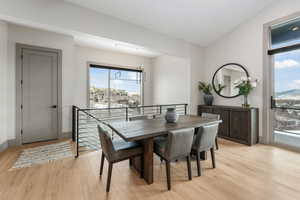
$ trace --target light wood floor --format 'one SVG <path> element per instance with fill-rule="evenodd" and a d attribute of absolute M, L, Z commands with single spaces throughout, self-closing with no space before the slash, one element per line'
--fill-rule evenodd
<path fill-rule="evenodd" d="M 172 191 L 166 191 L 166 185 L 165 166 L 160 164 L 159 160 L 155 157 L 154 178 L 154 184 L 148 185 L 129 167 L 127 161 L 122 162 L 114 166 L 112 178 L 111 192 L 106 195 L 105 188 L 107 169 L 107 163 L 105 164 L 103 180 L 98 178 L 100 152 L 94 152 L 83 155 L 77 159 L 71 158 L 57 161 L 47 164 L 12 171 L 8 171 L 20 152 L 20 148 L 14 148 L 0 154 L 0 200 L 100 200 L 104 199 L 117 200 L 188 200 L 193 199 L 202 200 L 279 200 L 300 200 L 300 154 L 298 153 L 270 146 L 258 145 L 250 147 L 223 140 L 220 140 L 220 150 L 216 152 L 217 165 L 217 169 L 211 169 L 210 156 L 207 161 L 202 162 L 204 167 L 203 174 L 200 178 L 196 176 L 196 164 L 194 160 L 192 163 L 193 181 L 187 181 L 186 162 L 180 162 L 172 164 L 171 172 L 172 180 Z"/>

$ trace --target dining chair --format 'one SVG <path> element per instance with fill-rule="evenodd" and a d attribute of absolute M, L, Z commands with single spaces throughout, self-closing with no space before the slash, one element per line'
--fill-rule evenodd
<path fill-rule="evenodd" d="M 118 162 L 138 156 L 141 156 L 143 160 L 143 149 L 138 143 L 134 142 L 127 142 L 123 140 L 112 140 L 108 132 L 105 130 L 99 125 L 98 126 L 98 130 L 100 142 L 101 143 L 102 153 L 100 167 L 100 176 L 102 176 L 104 163 L 104 159 L 105 157 L 109 164 L 108 171 L 106 190 L 106 192 L 109 192 L 110 188 L 113 164 L 117 162 Z M 143 174 L 143 165 L 141 165 L 141 177 Z"/>
<path fill-rule="evenodd" d="M 138 115 L 140 116 L 135 116 L 129 117 L 129 121 L 142 120 L 148 119 L 148 116 L 146 115 Z"/>
<path fill-rule="evenodd" d="M 208 113 L 202 113 L 202 115 L 201 116 L 205 118 L 213 119 L 220 120 L 220 115 L 216 114 Z M 218 136 L 216 136 L 215 141 L 216 149 L 218 150 L 219 149 L 218 140 Z"/>
<path fill-rule="evenodd" d="M 201 176 L 201 171 L 200 156 L 200 152 L 210 151 L 211 153 L 212 162 L 213 168 L 216 168 L 215 157 L 214 149 L 215 143 L 215 138 L 217 135 L 218 129 L 219 123 L 211 125 L 201 127 L 198 129 L 198 133 L 194 136 L 192 148 L 192 154 L 196 154 L 198 176 Z"/>
<path fill-rule="evenodd" d="M 178 159 L 184 157 L 186 158 L 188 171 L 188 177 L 190 181 L 192 178 L 191 166 L 190 157 L 191 149 L 193 141 L 194 132 L 194 128 L 186 128 L 188 129 L 184 129 L 176 130 L 168 132 L 168 133 L 167 137 L 159 137 L 154 139 L 154 152 L 167 163 L 166 164 L 167 186 L 169 191 L 171 188 L 170 165 L 170 162 Z"/>
<path fill-rule="evenodd" d="M 165 118 L 164 114 L 155 114 L 154 116 L 153 114 L 153 119 L 164 119 Z"/>

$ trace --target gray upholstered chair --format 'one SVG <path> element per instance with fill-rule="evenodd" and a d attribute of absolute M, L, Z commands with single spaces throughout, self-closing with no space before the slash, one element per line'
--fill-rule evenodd
<path fill-rule="evenodd" d="M 141 115 L 137 116 L 129 117 L 129 121 L 142 120 L 148 119 L 148 116 L 146 115 Z"/>
<path fill-rule="evenodd" d="M 154 116 L 153 114 L 153 119 L 164 119 L 165 117 L 165 115 L 163 114 L 155 114 Z"/>
<path fill-rule="evenodd" d="M 208 113 L 202 113 L 202 115 L 201 116 L 205 118 L 213 119 L 220 120 L 220 115 L 216 114 Z M 218 150 L 219 149 L 218 140 L 218 136 L 216 136 L 215 141 L 216 149 Z"/>
<path fill-rule="evenodd" d="M 165 137 L 159 137 L 154 139 L 154 152 L 161 158 L 166 161 L 166 166 L 167 182 L 168 190 L 172 189 L 171 188 L 170 166 L 170 162 L 178 159 L 182 157 L 185 157 L 187 161 L 188 173 L 189 180 L 193 179 L 192 178 L 191 169 L 190 156 L 192 144 L 193 143 L 194 129 L 192 128 L 186 128 L 188 129 L 184 129 L 172 131 L 168 132 L 168 136 L 164 138 Z"/>
<path fill-rule="evenodd" d="M 198 172 L 198 176 L 201 176 L 201 171 L 200 156 L 200 152 L 209 151 L 211 152 L 212 162 L 213 168 L 215 168 L 216 167 L 214 150 L 215 142 L 215 138 L 217 135 L 219 123 L 211 125 L 200 127 L 198 130 L 198 132 L 194 137 L 192 148 L 192 153 L 195 154 L 196 154 L 197 166 Z"/>
<path fill-rule="evenodd" d="M 107 181 L 106 192 L 109 192 L 113 165 L 114 163 L 122 161 L 137 156 L 143 156 L 143 150 L 141 146 L 137 143 L 133 142 L 127 142 L 123 140 L 112 140 L 108 132 L 101 127 L 101 125 L 98 125 L 98 131 L 102 150 L 102 154 L 100 168 L 100 176 L 102 176 L 104 163 L 104 159 L 105 157 L 109 164 L 108 171 Z M 143 173 L 143 166 L 142 164 L 141 171 L 141 176 Z"/>

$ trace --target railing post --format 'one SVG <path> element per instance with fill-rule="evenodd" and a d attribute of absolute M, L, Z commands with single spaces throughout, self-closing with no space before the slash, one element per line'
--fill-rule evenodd
<path fill-rule="evenodd" d="M 75 133 L 76 129 L 76 106 L 73 105 L 72 108 L 72 141 L 75 142 L 76 138 L 76 131 Z"/>
<path fill-rule="evenodd" d="M 185 115 L 187 115 L 187 104 L 185 104 Z"/>
<path fill-rule="evenodd" d="M 127 122 L 129 118 L 128 117 L 128 108 L 127 106 L 125 112 L 126 110 L 126 120 Z"/>
<path fill-rule="evenodd" d="M 74 157 L 78 158 L 79 154 L 79 109 L 77 109 L 76 112 L 76 117 L 77 115 L 76 122 L 77 126 L 76 127 L 76 156 Z"/>

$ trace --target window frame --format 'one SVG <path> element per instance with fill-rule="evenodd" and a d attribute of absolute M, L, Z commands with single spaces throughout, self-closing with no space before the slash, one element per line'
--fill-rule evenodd
<path fill-rule="evenodd" d="M 124 71 L 137 72 L 141 73 L 141 86 L 140 91 L 141 97 L 141 104 L 139 105 L 144 105 L 144 70 L 140 67 L 138 67 L 135 69 L 132 67 L 119 66 L 106 64 L 98 64 L 90 62 L 88 62 L 87 65 L 87 101 L 86 105 L 89 109 L 90 107 L 90 68 L 93 67 L 93 68 L 108 69 L 109 71 L 108 76 L 109 100 L 108 107 L 106 108 L 110 109 L 111 108 L 110 91 L 110 80 L 111 78 L 110 73 L 111 71 L 109 70 L 120 70 Z"/>

